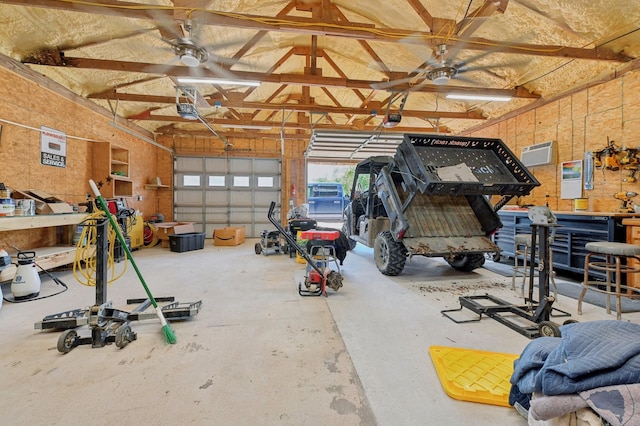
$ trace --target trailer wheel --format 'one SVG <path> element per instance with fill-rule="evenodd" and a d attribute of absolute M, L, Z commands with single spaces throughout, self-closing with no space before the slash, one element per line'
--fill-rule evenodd
<path fill-rule="evenodd" d="M 406 250 L 403 244 L 394 240 L 390 231 L 384 231 L 377 235 L 374 244 L 374 257 L 377 267 L 382 274 L 391 276 L 395 276 L 400 274 L 404 268 L 406 260 Z"/>
<path fill-rule="evenodd" d="M 540 335 L 546 337 L 561 337 L 561 332 L 558 325 L 552 322 L 548 321 L 543 321 L 539 323 L 538 327 Z"/>
<path fill-rule="evenodd" d="M 464 272 L 470 272 L 482 266 L 485 262 L 485 258 L 483 254 L 471 254 L 467 255 L 459 255 L 455 256 L 451 259 L 445 258 L 451 267 L 459 271 Z"/>

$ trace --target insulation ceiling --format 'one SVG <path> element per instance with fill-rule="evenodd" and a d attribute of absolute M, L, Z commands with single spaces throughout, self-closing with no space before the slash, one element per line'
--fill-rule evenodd
<path fill-rule="evenodd" d="M 181 117 L 176 110 L 176 85 L 196 89 L 196 113 L 223 137 L 309 137 L 313 131 L 358 131 L 377 135 L 392 130 L 383 124 L 388 113 L 401 113 L 401 122 L 392 128 L 394 132 L 460 132 L 521 108 L 548 100 L 637 68 L 637 58 L 640 51 L 640 5 L 638 0 L 383 0 L 148 0 L 144 1 L 0 0 L 0 53 L 22 63 L 76 93 L 157 134 L 209 133 L 200 121 Z M 177 83 L 179 76 L 213 77 L 263 82 L 257 87 L 215 83 Z M 445 96 L 451 93 L 512 96 L 511 101 L 451 100 Z M 194 67 L 184 66 L 178 55 L 208 55 L 208 59 Z M 443 85 L 435 84 L 444 72 Z"/>

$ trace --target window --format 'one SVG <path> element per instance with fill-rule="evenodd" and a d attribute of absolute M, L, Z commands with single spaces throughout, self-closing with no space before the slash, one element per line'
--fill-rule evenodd
<path fill-rule="evenodd" d="M 224 187 L 225 185 L 225 176 L 209 176 L 208 179 L 208 186 L 211 187 Z"/>
<path fill-rule="evenodd" d="M 273 177 L 258 177 L 258 187 L 261 188 L 273 188 L 274 186 L 274 181 Z"/>
<path fill-rule="evenodd" d="M 233 179 L 233 186 L 236 187 L 249 187 L 250 185 L 250 180 L 249 176 L 234 176 Z"/>
<path fill-rule="evenodd" d="M 188 187 L 201 186 L 200 176 L 198 175 L 184 175 L 183 178 L 183 184 L 185 187 L 190 186 Z"/>

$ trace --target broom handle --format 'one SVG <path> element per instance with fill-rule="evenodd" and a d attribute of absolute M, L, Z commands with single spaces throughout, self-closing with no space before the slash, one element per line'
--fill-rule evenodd
<path fill-rule="evenodd" d="M 114 230 L 119 241 L 128 259 L 131 263 L 148 297 L 154 308 L 158 307 L 157 303 L 146 284 L 142 275 L 137 266 L 122 234 L 119 226 L 109 211 L 107 205 L 94 181 L 90 179 L 89 183 L 101 207 L 105 213 L 111 225 Z"/>

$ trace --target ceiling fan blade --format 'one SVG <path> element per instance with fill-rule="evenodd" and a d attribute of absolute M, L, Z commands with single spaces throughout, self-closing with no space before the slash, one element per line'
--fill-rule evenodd
<path fill-rule="evenodd" d="M 203 65 L 212 71 L 219 77 L 225 79 L 234 80 L 238 79 L 233 72 L 219 65 L 216 62 L 208 61 Z"/>
<path fill-rule="evenodd" d="M 183 28 L 177 20 L 168 20 L 166 14 L 163 14 L 163 11 L 151 8 L 146 11 L 151 15 L 153 20 L 157 25 L 157 29 L 160 33 L 161 39 L 168 39 L 177 40 L 185 38 L 186 36 L 183 30 Z"/>
<path fill-rule="evenodd" d="M 481 82 L 475 79 L 471 78 L 467 76 L 463 76 L 458 73 L 451 78 L 457 81 L 465 82 L 471 84 L 475 86 L 481 86 L 482 84 Z"/>
<path fill-rule="evenodd" d="M 412 86 L 408 89 L 409 92 L 413 91 L 417 91 L 428 84 L 429 84 L 430 80 L 428 78 L 424 78 L 422 81 Z"/>
<path fill-rule="evenodd" d="M 222 56 L 219 56 L 213 53 L 209 52 L 209 61 L 221 64 L 230 65 L 243 65 L 248 66 L 249 64 L 238 59 L 230 58 Z"/>
<path fill-rule="evenodd" d="M 457 41 L 448 51 L 447 58 L 447 62 L 452 63 L 454 63 L 457 56 L 461 51 L 465 48 L 466 44 L 464 41 Z"/>
<path fill-rule="evenodd" d="M 481 71 L 488 70 L 496 68 L 513 67 L 517 67 L 526 65 L 531 61 L 527 60 L 522 60 L 524 61 L 511 62 L 504 64 L 498 64 L 479 66 L 470 66 L 464 65 L 457 67 L 458 73 L 463 73 L 477 71 Z"/>

